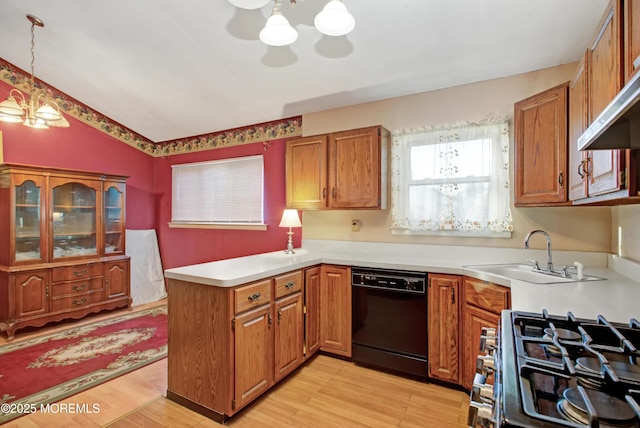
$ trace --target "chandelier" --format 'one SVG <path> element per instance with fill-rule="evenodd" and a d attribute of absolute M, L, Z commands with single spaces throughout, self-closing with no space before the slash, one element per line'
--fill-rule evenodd
<path fill-rule="evenodd" d="M 34 30 L 35 26 L 44 27 L 44 22 L 35 16 L 29 14 L 25 16 L 31 23 L 31 65 L 30 88 L 30 98 L 28 99 L 22 92 L 17 89 L 11 89 L 8 98 L 4 101 L 0 103 L 0 121 L 14 123 L 22 122 L 26 126 L 39 129 L 46 129 L 50 127 L 70 127 L 69 123 L 63 116 L 57 103 L 47 97 L 46 92 L 35 88 L 34 64 L 35 57 Z"/>
<path fill-rule="evenodd" d="M 315 16 L 314 23 L 315 27 L 323 34 L 331 36 L 340 36 L 345 35 L 352 31 L 355 26 L 355 19 L 347 10 L 341 0 L 331 0 L 326 5 L 322 11 Z M 283 46 L 288 45 L 296 41 L 298 36 L 297 30 L 289 24 L 288 20 L 282 15 L 280 8 L 282 0 L 274 0 L 274 4 L 271 15 L 267 21 L 265 27 L 260 31 L 259 36 L 260 40 L 267 45 L 276 46 Z M 267 4 L 272 0 L 229 0 L 230 3 L 237 7 L 245 9 L 259 9 Z M 289 0 L 292 5 L 296 4 L 298 0 Z"/>

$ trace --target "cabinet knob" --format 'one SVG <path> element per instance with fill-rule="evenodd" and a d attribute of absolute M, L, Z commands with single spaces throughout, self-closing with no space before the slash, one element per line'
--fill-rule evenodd
<path fill-rule="evenodd" d="M 257 300 L 261 297 L 261 293 L 259 292 L 253 294 L 249 296 L 248 295 L 248 300 L 252 301 L 252 302 Z"/>
<path fill-rule="evenodd" d="M 564 186 L 564 182 L 563 171 L 560 171 L 558 178 L 558 182 L 561 188 L 565 187 Z"/>
<path fill-rule="evenodd" d="M 290 289 L 292 289 L 294 287 L 295 283 L 294 281 L 290 281 L 285 284 L 285 288 Z"/>

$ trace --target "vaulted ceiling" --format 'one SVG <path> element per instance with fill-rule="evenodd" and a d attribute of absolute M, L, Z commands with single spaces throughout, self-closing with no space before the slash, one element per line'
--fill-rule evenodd
<path fill-rule="evenodd" d="M 35 75 L 43 81 L 147 138 L 158 142 L 220 131 L 338 107 L 507 76 L 580 60 L 609 0 L 342 0 L 357 22 L 353 33 L 339 37 L 324 36 L 313 27 L 313 19 L 327 0 L 298 0 L 294 8 L 285 0 L 281 10 L 300 34 L 296 43 L 285 47 L 267 47 L 257 37 L 271 11 L 271 4 L 257 10 L 238 9 L 225 0 L 120 0 L 98 1 L 76 0 L 2 0 L 0 11 L 0 58 L 30 72 L 30 23 L 25 16 L 28 12 L 44 20 L 45 28 L 35 28 Z"/>

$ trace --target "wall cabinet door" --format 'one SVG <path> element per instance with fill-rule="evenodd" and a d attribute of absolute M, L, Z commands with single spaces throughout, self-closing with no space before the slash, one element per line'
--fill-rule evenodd
<path fill-rule="evenodd" d="M 321 282 L 320 267 L 315 267 L 305 270 L 304 308 L 305 344 L 305 357 L 308 358 L 316 353 L 320 347 L 320 310 L 319 306 L 320 298 L 320 284 Z"/>
<path fill-rule="evenodd" d="M 588 116 L 588 107 L 587 103 L 588 99 L 588 54 L 586 51 L 579 65 L 577 71 L 569 86 L 569 165 L 568 169 L 569 189 L 569 199 L 575 200 L 588 197 L 588 157 L 587 152 L 578 150 L 578 139 L 586 129 L 589 123 Z"/>
<path fill-rule="evenodd" d="M 625 60 L 625 84 L 630 80 L 640 68 L 640 0 L 626 0 L 624 3 L 624 52 L 623 56 Z"/>
<path fill-rule="evenodd" d="M 515 104 L 515 156 L 514 160 L 515 182 L 515 206 L 563 204 L 567 201 L 566 173 L 567 161 L 567 110 L 568 82 L 523 100 Z"/>
<path fill-rule="evenodd" d="M 287 141 L 286 154 L 286 204 L 288 208 L 305 209 L 320 209 L 326 207 L 327 195 L 327 135 L 316 136 L 299 138 Z"/>
<path fill-rule="evenodd" d="M 351 341 L 352 331 L 351 307 L 352 301 L 350 274 L 350 268 L 338 266 L 323 265 L 321 269 L 320 300 L 320 349 L 334 354 L 351 357 L 352 345 Z"/>
<path fill-rule="evenodd" d="M 129 279 L 130 275 L 129 270 L 129 260 L 122 260 L 114 262 L 104 262 L 104 274 L 105 296 L 106 299 L 111 299 L 121 297 L 129 296 L 129 289 L 130 283 Z"/>
<path fill-rule="evenodd" d="M 453 275 L 432 274 L 428 276 L 429 281 L 428 296 L 428 357 L 429 377 L 436 379 L 456 383 L 460 382 L 459 332 L 460 294 L 461 277 Z"/>
<path fill-rule="evenodd" d="M 329 134 L 329 163 L 330 167 L 328 188 L 330 192 L 328 205 L 333 208 L 377 208 L 381 206 L 381 127 L 373 127 Z"/>
<path fill-rule="evenodd" d="M 274 342 L 275 380 L 276 382 L 281 379 L 294 370 L 302 363 L 303 357 L 303 314 L 302 293 L 298 292 L 278 300 L 275 304 L 275 337 Z"/>
<path fill-rule="evenodd" d="M 272 305 L 266 305 L 235 317 L 234 337 L 235 364 L 234 377 L 234 410 L 242 407 L 268 389 L 274 383 L 273 356 L 273 327 Z"/>

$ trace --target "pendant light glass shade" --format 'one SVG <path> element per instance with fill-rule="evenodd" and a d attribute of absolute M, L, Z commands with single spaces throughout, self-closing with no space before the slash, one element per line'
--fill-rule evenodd
<path fill-rule="evenodd" d="M 263 7 L 268 4 L 272 0 L 228 0 L 231 4 L 239 8 L 246 9 L 258 9 Z"/>
<path fill-rule="evenodd" d="M 22 116 L 24 112 L 20 105 L 16 100 L 13 95 L 10 94 L 7 99 L 0 103 L 0 114 L 7 116 Z"/>
<path fill-rule="evenodd" d="M 353 30 L 355 26 L 355 19 L 347 10 L 341 0 L 331 0 L 315 18 L 314 23 L 315 27 L 323 34 L 331 36 L 341 36 L 347 34 Z"/>
<path fill-rule="evenodd" d="M 280 13 L 279 8 L 276 6 L 273 11 L 264 28 L 260 31 L 259 36 L 260 40 L 267 45 L 276 46 L 283 46 L 288 45 L 296 41 L 298 37 L 298 32 L 291 26 L 286 18 Z"/>
<path fill-rule="evenodd" d="M 58 110 L 52 106 L 48 104 L 44 104 L 35 111 L 34 116 L 38 118 L 42 119 L 46 121 L 52 121 L 59 120 L 63 117 Z"/>

